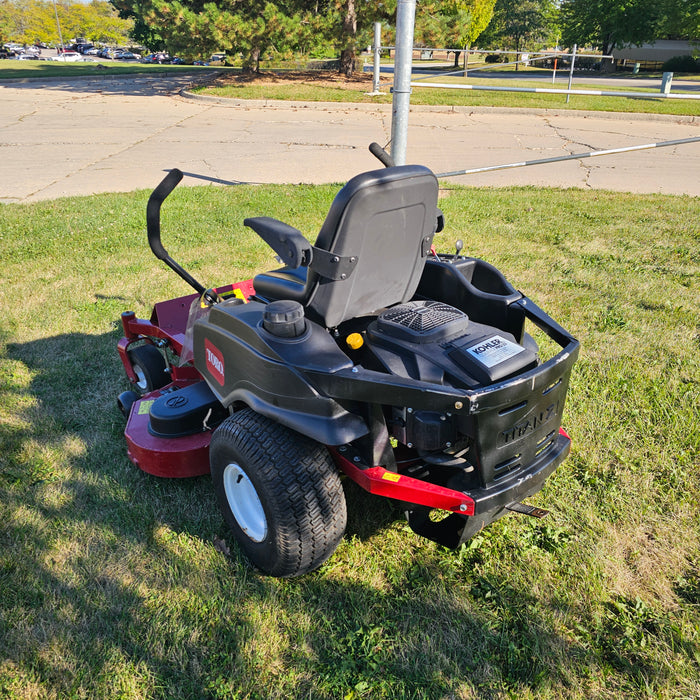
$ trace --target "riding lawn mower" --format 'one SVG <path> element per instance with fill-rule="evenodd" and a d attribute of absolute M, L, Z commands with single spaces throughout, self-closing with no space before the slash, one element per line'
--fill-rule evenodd
<path fill-rule="evenodd" d="M 524 503 L 569 455 L 570 439 L 560 426 L 570 374 L 578 354 L 579 342 L 486 261 L 461 255 L 460 241 L 454 254 L 436 253 L 432 237 L 444 227 L 436 177 L 426 166 L 394 166 L 376 143 L 371 149 L 388 167 L 356 175 L 338 191 L 313 246 L 296 227 L 266 216 L 243 221 L 273 249 L 282 267 L 233 284 L 207 289 L 170 257 L 160 241 L 160 206 L 183 177 L 173 169 L 152 193 L 147 206 L 147 232 L 151 250 L 195 290 L 194 294 L 156 303 L 149 320 L 124 311 L 118 351 L 133 389 L 120 395 L 129 458 L 142 470 L 158 477 L 188 477 L 211 474 L 219 507 L 240 548 L 256 568 L 271 576 L 292 577 L 314 570 L 331 556 L 345 533 L 347 517 L 343 475 L 370 493 L 397 501 L 414 533 L 454 549 L 509 511 L 539 516 L 547 512 Z M 546 360 L 526 328 L 526 320 L 552 340 L 557 350 Z"/>

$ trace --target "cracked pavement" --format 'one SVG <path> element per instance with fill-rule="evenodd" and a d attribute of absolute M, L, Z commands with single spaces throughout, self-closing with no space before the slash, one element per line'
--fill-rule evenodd
<path fill-rule="evenodd" d="M 371 141 L 387 144 L 391 127 L 391 106 L 190 99 L 179 95 L 189 78 L 157 77 L 110 78 L 0 84 L 0 202 L 28 202 L 65 196 L 153 188 L 170 168 L 177 167 L 187 174 L 184 184 L 293 183 L 343 182 L 359 172 L 380 167 L 366 149 Z M 413 107 L 409 118 L 408 161 L 425 164 L 436 173 L 700 136 L 700 119 L 550 110 L 535 111 Z M 472 185 L 527 185 L 608 189 L 620 191 L 700 195 L 700 143 L 452 178 L 456 182 Z"/>

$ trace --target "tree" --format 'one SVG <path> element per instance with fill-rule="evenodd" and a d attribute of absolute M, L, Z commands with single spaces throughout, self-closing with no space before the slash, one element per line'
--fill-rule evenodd
<path fill-rule="evenodd" d="M 358 46 L 365 46 L 371 43 L 372 29 L 374 22 L 380 21 L 393 21 L 396 13 L 396 0 L 330 0 L 326 5 L 322 23 L 325 38 L 330 41 L 340 54 L 340 72 L 349 76 L 353 73 Z"/>
<path fill-rule="evenodd" d="M 354 70 L 354 64 L 356 52 L 357 28 L 357 14 L 355 8 L 355 0 L 345 0 L 342 27 L 342 33 L 345 39 L 345 45 L 342 49 L 340 59 L 340 71 L 347 76 L 351 75 Z"/>
<path fill-rule="evenodd" d="M 281 54 L 291 51 L 319 36 L 319 21 L 308 8 L 309 0 L 268 0 L 262 5 L 241 0 L 220 0 L 216 3 L 199 0 L 111 0 L 123 16 L 131 16 L 137 19 L 135 30 L 142 41 L 151 48 L 165 49 L 188 60 L 205 57 L 214 52 L 224 51 L 230 54 L 243 53 L 245 69 L 258 72 L 261 58 L 268 50 Z"/>
<path fill-rule="evenodd" d="M 658 29 L 658 38 L 680 39 L 700 41 L 700 0 L 665 0 L 661 5 L 661 13 Z"/>
<path fill-rule="evenodd" d="M 556 23 L 557 9 L 553 0 L 497 0 L 492 20 L 483 36 L 490 44 L 514 49 L 518 58 L 521 51 L 527 48 L 538 48 L 535 44 L 541 45 L 557 38 L 558 27 Z"/>
<path fill-rule="evenodd" d="M 568 45 L 589 45 L 600 48 L 603 54 L 610 54 L 614 48 L 627 44 L 639 44 L 657 38 L 658 27 L 663 16 L 662 3 L 656 0 L 563 0 L 561 8 L 562 42 Z"/>
<path fill-rule="evenodd" d="M 3 44 L 9 42 L 13 36 L 14 24 L 15 26 L 14 13 L 15 7 L 14 3 L 9 0 L 0 0 L 0 43 Z"/>
<path fill-rule="evenodd" d="M 441 46 L 458 49 L 455 53 L 455 65 L 457 67 L 461 50 L 468 50 L 488 25 L 492 17 L 496 0 L 444 0 L 423 2 L 418 7 L 416 22 L 415 43 L 427 46 Z"/>
<path fill-rule="evenodd" d="M 38 42 L 57 43 L 59 39 L 56 22 L 57 13 L 64 39 L 81 36 L 90 38 L 94 41 L 121 43 L 126 41 L 133 22 L 120 19 L 112 5 L 104 0 L 94 0 L 88 4 L 58 0 L 55 11 L 51 0 L 6 0 L 0 3 L 0 33 L 18 42 L 28 44 Z"/>

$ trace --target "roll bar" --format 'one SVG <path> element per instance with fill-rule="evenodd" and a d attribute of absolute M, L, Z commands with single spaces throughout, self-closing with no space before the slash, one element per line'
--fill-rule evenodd
<path fill-rule="evenodd" d="M 161 242 L 160 227 L 160 209 L 163 202 L 183 178 L 183 174 L 179 169 L 173 168 L 153 191 L 148 200 L 146 213 L 148 241 L 151 249 L 155 256 L 164 262 L 201 295 L 207 289 L 171 258 Z"/>

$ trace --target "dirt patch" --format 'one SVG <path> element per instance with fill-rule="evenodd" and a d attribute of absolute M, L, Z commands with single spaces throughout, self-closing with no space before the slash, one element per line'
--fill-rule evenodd
<path fill-rule="evenodd" d="M 258 73 L 230 73 L 219 77 L 211 84 L 216 87 L 243 85 L 263 85 L 267 84 L 284 85 L 294 85 L 305 84 L 323 87 L 355 89 L 366 86 L 368 91 L 372 86 L 372 74 L 358 72 L 349 77 L 334 71 L 281 71 L 277 72 L 266 71 Z M 391 77 L 381 77 L 380 83 L 384 85 L 392 82 Z"/>

